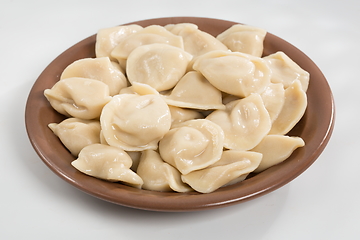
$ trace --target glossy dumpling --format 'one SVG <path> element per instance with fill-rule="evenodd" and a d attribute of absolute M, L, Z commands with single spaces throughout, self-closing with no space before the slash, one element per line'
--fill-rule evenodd
<path fill-rule="evenodd" d="M 208 52 L 216 50 L 229 50 L 226 46 L 213 36 L 203 31 L 199 30 L 197 25 L 190 23 L 182 23 L 178 24 L 170 24 L 164 27 L 176 35 L 181 36 L 184 42 L 184 50 L 188 52 L 194 56 L 194 57 L 199 56 Z"/>
<path fill-rule="evenodd" d="M 210 121 L 204 119 L 188 120 L 180 124 L 177 127 L 170 130 L 159 143 L 159 151 L 163 160 L 178 169 L 182 174 L 186 174 L 192 171 L 204 168 L 214 163 L 220 159 L 222 153 L 224 137 L 223 130 L 216 124 Z"/>
<path fill-rule="evenodd" d="M 265 108 L 266 108 L 270 116 L 271 120 L 271 122 L 274 122 L 277 117 L 278 117 L 283 107 L 285 100 L 285 91 L 282 83 L 273 84 L 271 83 L 265 90 L 265 91 L 261 93 L 261 96 L 263 100 Z"/>
<path fill-rule="evenodd" d="M 282 83 L 286 89 L 291 86 L 294 81 L 299 80 L 301 84 L 303 90 L 306 92 L 309 84 L 310 74 L 303 69 L 283 52 L 280 51 L 263 58 L 267 63 L 271 69 L 272 73 L 271 81 L 274 83 Z"/>
<path fill-rule="evenodd" d="M 107 104 L 112 98 L 109 94 L 109 86 L 100 81 L 92 79 L 74 77 L 72 78 L 67 78 L 59 81 L 50 89 L 46 89 L 44 92 L 45 97 L 47 98 L 53 108 L 60 113 L 66 116 L 84 119 L 98 119 L 105 104 Z"/>
<path fill-rule="evenodd" d="M 124 150 L 106 145 L 98 144 L 94 144 L 84 147 L 79 154 L 78 158 L 71 163 L 73 167 L 74 167 L 81 172 L 90 176 L 106 180 L 113 182 L 123 182 L 123 183 L 134 187 L 141 188 L 143 181 L 137 174 L 130 169 L 132 161 L 128 154 Z"/>
<path fill-rule="evenodd" d="M 109 145 L 121 148 L 127 151 L 141 151 L 147 149 L 157 149 L 158 141 L 169 131 L 171 124 L 171 117 L 169 108 L 163 99 L 163 98 L 155 94 L 144 95 L 130 94 L 121 94 L 113 97 L 113 98 L 103 109 L 100 119 L 101 126 L 103 135 L 105 140 Z"/>
<path fill-rule="evenodd" d="M 305 143 L 302 138 L 298 137 L 293 137 L 281 135 L 267 135 L 252 151 L 258 152 L 263 154 L 263 158 L 259 166 L 254 172 L 260 172 L 285 160 L 292 154 L 294 150 L 305 145 Z"/>
<path fill-rule="evenodd" d="M 203 118 L 203 115 L 199 112 L 195 110 L 177 107 L 169 105 L 170 112 L 171 116 L 171 128 L 175 127 L 176 126 L 180 123 L 190 120 L 199 119 Z"/>
<path fill-rule="evenodd" d="M 131 25 L 117 26 L 113 27 L 100 29 L 97 33 L 96 37 L 96 41 L 95 48 L 96 57 L 108 57 L 113 61 L 117 60 L 111 56 L 111 53 L 116 46 L 130 35 L 144 28 L 139 25 L 133 24 Z"/>
<path fill-rule="evenodd" d="M 161 26 L 155 25 L 151 25 L 144 28 L 129 36 L 118 44 L 114 49 L 111 54 L 111 56 L 120 61 L 127 59 L 131 52 L 139 46 L 157 43 L 160 43 L 169 45 L 183 49 L 183 39 L 180 37 L 173 34 Z"/>
<path fill-rule="evenodd" d="M 101 130 L 99 121 L 95 120 L 86 120 L 75 118 L 67 118 L 58 124 L 54 123 L 49 124 L 48 126 L 60 140 L 63 144 L 74 156 L 78 156 L 81 149 L 88 145 L 96 143 L 100 143 L 100 130 Z"/>
<path fill-rule="evenodd" d="M 297 80 L 285 90 L 285 99 L 284 104 L 279 115 L 275 120 L 270 131 L 271 134 L 278 134 L 282 135 L 288 133 L 300 120 L 304 114 L 307 106 L 307 96 L 303 89 L 299 80 Z"/>
<path fill-rule="evenodd" d="M 74 62 L 65 68 L 61 75 L 60 79 L 75 77 L 89 78 L 99 80 L 103 82 L 109 86 L 109 92 L 111 96 L 118 94 L 122 88 L 127 87 L 127 80 L 118 63 L 111 62 L 108 57 L 102 57 L 100 58 L 86 58 L 78 60 Z"/>
<path fill-rule="evenodd" d="M 245 150 L 249 150 L 256 146 L 270 130 L 271 126 L 271 120 L 269 115 L 259 94 L 253 94 L 245 98 L 228 103 L 225 110 L 216 110 L 205 118 L 219 125 L 224 131 L 225 136 L 224 147 L 230 149 Z"/>
<path fill-rule="evenodd" d="M 222 91 L 229 94 L 240 97 L 246 97 L 253 93 L 262 93 L 270 83 L 271 72 L 265 61 L 261 58 L 255 57 L 244 53 L 223 51 L 213 51 L 198 57 L 194 62 L 193 69 L 201 72 L 208 81 L 217 88 Z"/>
<path fill-rule="evenodd" d="M 204 169 L 198 170 L 182 176 L 182 181 L 190 185 L 193 189 L 201 193 L 209 193 L 214 191 L 221 187 L 229 184 L 240 178 L 241 180 L 245 179 L 242 176 L 246 175 L 253 171 L 258 167 L 260 163 L 262 158 L 262 154 L 254 152 L 246 151 L 228 150 L 224 151 L 220 160 L 214 164 Z"/>
<path fill-rule="evenodd" d="M 130 83 L 138 82 L 147 84 L 159 91 L 167 90 L 173 88 L 185 73 L 192 57 L 190 54 L 179 48 L 164 44 L 150 44 L 148 45 L 141 46 L 132 51 L 128 58 L 126 70 L 128 79 Z"/>
<path fill-rule="evenodd" d="M 222 96 L 221 92 L 206 80 L 201 73 L 194 71 L 190 71 L 185 74 L 180 80 L 168 96 L 165 96 L 165 101 L 170 105 L 185 108 L 206 110 L 211 109 L 225 109 L 225 105 L 222 104 Z"/>
<path fill-rule="evenodd" d="M 264 39 L 266 35 L 266 31 L 263 29 L 247 25 L 235 24 L 217 36 L 217 39 L 221 41 L 225 45 L 232 51 L 236 52 L 240 52 L 252 55 L 257 57 L 261 57 L 263 53 L 263 45 Z"/>
<path fill-rule="evenodd" d="M 162 160 L 158 152 L 151 150 L 146 150 L 142 152 L 139 165 L 137 169 L 137 174 L 142 178 L 144 183 L 142 186 L 143 189 L 157 191 L 163 191 L 188 192 L 193 190 L 190 187 L 182 182 L 180 172 L 172 166 Z"/>

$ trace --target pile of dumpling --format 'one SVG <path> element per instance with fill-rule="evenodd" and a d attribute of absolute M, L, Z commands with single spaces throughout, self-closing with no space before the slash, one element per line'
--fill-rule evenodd
<path fill-rule="evenodd" d="M 95 52 L 97 57 L 77 60 L 64 70 L 58 82 L 50 89 L 45 89 L 44 94 L 54 109 L 68 118 L 59 123 L 50 123 L 49 127 L 76 159 L 71 164 L 82 173 L 105 180 L 122 183 L 145 190 L 210 193 L 221 187 L 242 181 L 252 172 L 259 172 L 285 160 L 296 148 L 306 145 L 301 138 L 286 135 L 302 117 L 307 105 L 306 91 L 309 83 L 309 73 L 301 68 L 282 51 L 263 57 L 263 43 L 266 33 L 263 29 L 240 24 L 234 25 L 215 37 L 199 29 L 197 25 L 190 23 L 182 23 L 163 26 L 153 25 L 146 27 L 135 25 L 118 26 L 98 31 Z"/>

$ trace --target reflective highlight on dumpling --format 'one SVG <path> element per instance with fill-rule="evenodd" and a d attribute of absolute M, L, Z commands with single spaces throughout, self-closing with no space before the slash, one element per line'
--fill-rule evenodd
<path fill-rule="evenodd" d="M 92 79 L 73 77 L 75 78 L 67 78 L 59 81 L 50 89 L 46 89 L 44 92 L 45 97 L 47 98 L 53 108 L 60 113 L 66 116 L 84 119 L 94 119 L 99 118 L 103 107 L 111 100 L 111 96 L 109 94 L 109 87 L 104 83 L 100 81 Z"/>
<path fill-rule="evenodd" d="M 246 151 L 228 150 L 223 152 L 221 159 L 214 164 L 204 169 L 198 170 L 182 176 L 182 180 L 189 185 L 194 189 L 199 192 L 204 193 L 209 193 L 214 191 L 223 186 L 240 178 L 243 180 L 242 176 L 247 174 L 253 171 L 258 167 L 260 163 L 262 158 L 262 154 L 260 153 Z"/>
<path fill-rule="evenodd" d="M 114 182 L 118 182 L 119 181 L 137 188 L 141 188 L 143 181 L 137 174 L 130 169 L 132 161 L 128 154 L 124 150 L 106 145 L 98 144 L 93 144 L 83 148 L 79 154 L 79 157 L 71 163 L 75 168 L 84 173 L 91 176 L 103 179 Z"/>
<path fill-rule="evenodd" d="M 207 167 L 220 159 L 222 153 L 224 138 L 223 130 L 216 124 L 210 121 L 203 119 L 198 119 L 196 120 L 190 120 L 182 123 L 168 132 L 159 143 L 159 151 L 163 160 L 178 169 L 182 174 L 186 174 L 192 171 Z"/>
<path fill-rule="evenodd" d="M 194 60 L 193 69 L 201 72 L 210 83 L 223 92 L 240 97 L 246 97 L 253 93 L 262 93 L 270 83 L 271 71 L 265 61 L 261 58 L 237 52 L 221 51 L 214 51 L 203 55 Z"/>
<path fill-rule="evenodd" d="M 205 118 L 219 125 L 224 131 L 225 136 L 224 147 L 229 149 L 248 150 L 256 146 L 261 141 L 263 137 L 267 135 L 271 127 L 271 120 L 269 115 L 259 94 L 253 94 L 248 97 L 228 103 L 225 110 L 216 110 Z"/>
<path fill-rule="evenodd" d="M 169 108 L 163 99 L 159 95 L 151 94 L 147 95 L 127 94 L 121 94 L 113 97 L 113 98 L 103 109 L 100 119 L 103 137 L 109 145 L 121 148 L 127 151 L 141 151 L 147 149 L 157 149 L 158 141 L 169 131 L 171 124 L 171 117 Z"/>
<path fill-rule="evenodd" d="M 266 135 L 263 139 L 252 151 L 258 152 L 263 154 L 263 158 L 259 166 L 254 172 L 260 172 L 272 166 L 284 161 L 286 159 L 292 154 L 294 150 L 305 145 L 305 142 L 299 137 L 293 137 L 281 135 Z"/>
<path fill-rule="evenodd" d="M 101 129 L 99 121 L 95 120 L 86 120 L 75 118 L 67 118 L 58 124 L 54 123 L 49 124 L 48 126 L 61 141 L 64 145 L 72 154 L 72 155 L 77 156 L 83 147 L 96 143 L 100 143 L 100 131 Z"/>
<path fill-rule="evenodd" d="M 137 174 L 143 179 L 144 183 L 142 187 L 144 189 L 156 191 L 164 191 L 187 192 L 192 191 L 192 188 L 182 182 L 180 172 L 175 168 L 169 164 L 163 161 L 160 156 L 156 151 L 150 150 L 143 151 L 141 156 L 139 165 L 137 169 Z"/>

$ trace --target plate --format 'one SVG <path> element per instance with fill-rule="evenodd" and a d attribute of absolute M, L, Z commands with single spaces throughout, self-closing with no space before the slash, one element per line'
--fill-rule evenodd
<path fill-rule="evenodd" d="M 221 188 L 211 193 L 203 194 L 194 192 L 188 193 L 160 192 L 137 189 L 118 183 L 107 182 L 84 174 L 78 171 L 69 164 L 75 159 L 48 127 L 48 123 L 59 122 L 65 118 L 53 110 L 43 94 L 44 90 L 52 87 L 59 79 L 62 72 L 70 63 L 82 58 L 95 57 L 95 48 L 96 34 L 89 37 L 77 43 L 65 51 L 49 64 L 35 82 L 29 94 L 25 111 L 25 123 L 29 139 L 33 147 L 43 162 L 56 174 L 70 184 L 90 195 L 120 205 L 145 210 L 174 212 L 203 210 L 228 206 L 246 201 L 262 196 L 279 188 L 293 180 L 311 166 L 325 148 L 330 138 L 334 125 L 335 108 L 331 90 L 323 74 L 313 61 L 293 45 L 269 32 L 264 41 L 264 56 L 281 50 L 292 59 L 301 67 L 310 73 L 310 82 L 307 93 L 308 101 L 308 106 L 303 118 L 289 134 L 302 137 L 307 145 L 294 151 L 292 155 L 285 161 L 247 179 L 242 182 L 229 186 Z M 237 23 L 218 19 L 191 17 L 170 17 L 144 20 L 130 23 L 144 26 L 183 23 L 194 23 L 202 30 L 215 36 Z"/>

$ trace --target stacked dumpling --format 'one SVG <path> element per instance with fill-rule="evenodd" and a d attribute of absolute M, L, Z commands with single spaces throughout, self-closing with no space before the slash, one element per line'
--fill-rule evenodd
<path fill-rule="evenodd" d="M 157 191 L 165 191 L 210 193 L 221 187 L 243 181 L 252 172 L 259 172 L 283 161 L 291 155 L 294 150 L 305 145 L 301 138 L 287 135 L 303 116 L 307 105 L 306 92 L 310 75 L 281 51 L 268 56 L 263 56 L 263 42 L 266 35 L 266 30 L 240 24 L 234 25 L 217 36 L 213 36 L 199 29 L 197 25 L 190 23 L 181 23 L 163 26 L 153 25 L 145 27 L 137 25 L 116 26 L 98 31 L 95 49 L 96 57 L 77 60 L 64 70 L 58 82 L 50 89 L 45 90 L 44 94 L 53 108 L 68 118 L 59 123 L 50 123 L 49 127 L 76 158 L 72 163 L 75 168 L 87 175 L 114 182 L 120 182 L 136 188 Z"/>

